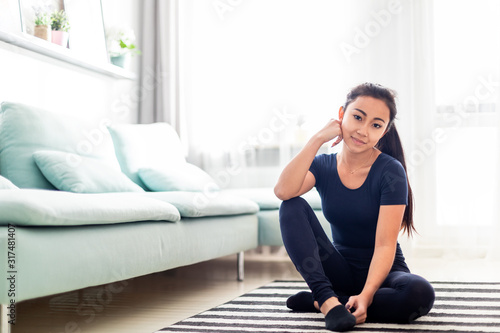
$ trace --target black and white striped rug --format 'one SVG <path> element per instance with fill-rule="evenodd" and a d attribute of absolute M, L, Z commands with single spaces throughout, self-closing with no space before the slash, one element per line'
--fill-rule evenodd
<path fill-rule="evenodd" d="M 328 332 L 324 327 L 324 316 L 319 313 L 301 313 L 291 312 L 285 305 L 286 299 L 291 295 L 303 290 L 308 290 L 305 282 L 293 281 L 275 281 L 224 304 L 165 328 L 157 332 L 213 332 L 223 333 L 242 332 Z M 405 325 L 368 323 L 356 326 L 352 332 L 413 332 L 437 333 L 450 332 L 456 333 L 475 332 L 500 332 L 500 283 L 431 282 L 436 291 L 436 300 L 433 308 L 427 316 L 417 319 L 414 323 Z"/>

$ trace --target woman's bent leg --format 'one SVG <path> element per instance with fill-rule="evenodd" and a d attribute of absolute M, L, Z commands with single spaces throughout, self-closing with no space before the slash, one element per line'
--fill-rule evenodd
<path fill-rule="evenodd" d="M 375 293 L 373 301 L 367 312 L 368 317 L 366 321 L 377 322 L 408 323 L 428 313 L 433 305 L 435 297 L 434 289 L 427 280 L 417 275 L 401 271 L 395 271 L 390 273 L 379 290 Z"/>
<path fill-rule="evenodd" d="M 330 242 L 324 231 L 313 210 L 303 198 L 297 197 L 283 202 L 280 208 L 280 224 L 283 241 L 286 249 L 293 263 L 308 285 L 312 292 L 314 300 L 318 301 L 320 307 L 328 299 L 332 297 L 338 297 L 334 290 L 350 290 L 352 287 L 352 281 L 350 269 L 347 263 Z"/>

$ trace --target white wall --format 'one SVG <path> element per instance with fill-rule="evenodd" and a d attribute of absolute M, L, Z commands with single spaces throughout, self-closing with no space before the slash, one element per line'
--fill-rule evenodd
<path fill-rule="evenodd" d="M 0 41 L 0 101 L 14 101 L 30 104 L 92 121 L 99 121 L 106 118 L 114 122 L 121 122 L 125 123 L 136 122 L 137 116 L 137 101 L 130 97 L 137 91 L 138 80 L 119 79 L 83 68 L 6 43 Z M 128 25 L 138 30 L 140 12 L 139 7 L 140 1 L 118 1 L 102 0 L 104 16 L 109 14 L 110 22 L 120 19 L 124 25 Z M 132 70 L 137 72 L 138 57 L 133 62 Z"/>

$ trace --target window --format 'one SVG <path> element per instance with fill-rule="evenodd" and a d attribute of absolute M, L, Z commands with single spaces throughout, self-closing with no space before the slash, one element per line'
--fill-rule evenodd
<path fill-rule="evenodd" d="M 499 153 L 498 122 L 499 106 L 498 101 L 500 53 L 500 22 L 498 18 L 500 14 L 500 2 L 493 0 L 468 1 L 442 0 L 434 2 L 434 23 L 435 77 L 436 125 L 444 140 L 437 146 L 436 155 L 437 203 L 437 224 L 445 226 L 492 226 L 497 202 L 495 194 L 498 177 L 497 157 Z"/>

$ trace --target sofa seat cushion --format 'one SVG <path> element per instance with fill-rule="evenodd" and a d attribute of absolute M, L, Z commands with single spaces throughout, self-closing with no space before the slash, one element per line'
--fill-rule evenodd
<path fill-rule="evenodd" d="M 174 206 L 166 202 L 136 195 L 131 193 L 112 193 L 86 194 L 47 190 L 25 189 L 16 189 L 18 190 L 0 191 L 0 225 L 11 224 L 21 226 L 63 226 L 108 224 L 128 222 L 147 221 L 168 221 L 175 222 L 180 220 L 180 214 Z"/>
<path fill-rule="evenodd" d="M 282 201 L 275 196 L 273 188 L 240 188 L 236 189 L 226 189 L 222 191 L 224 193 L 228 195 L 234 195 L 243 197 L 251 200 L 255 202 L 260 206 L 260 210 L 272 210 L 279 209 Z M 316 210 L 321 210 L 321 200 L 317 191 L 313 188 L 312 190 L 301 196 L 311 205 L 311 207 Z"/>
<path fill-rule="evenodd" d="M 282 236 L 281 233 L 279 219 L 279 210 L 262 210 L 257 214 L 259 223 L 258 234 L 259 232 L 259 245 L 274 246 L 283 246 Z M 322 211 L 318 210 L 314 210 L 314 212 L 325 232 L 328 238 L 332 241 L 332 233 L 330 224 L 323 215 Z"/>
<path fill-rule="evenodd" d="M 111 137 L 107 128 L 104 123 L 86 122 L 66 114 L 55 113 L 39 108 L 19 103 L 3 102 L 0 106 L 0 173 L 17 186 L 23 188 L 55 189 L 53 185 L 46 179 L 37 167 L 33 158 L 33 153 L 40 150 L 52 150 L 68 152 L 94 158 L 119 171 L 120 169 Z"/>
<path fill-rule="evenodd" d="M 204 192 L 194 192 L 177 191 L 173 192 L 146 192 L 136 194 L 143 196 L 160 200 L 173 204 L 179 210 L 181 217 L 194 217 L 217 216 L 248 214 L 253 214 L 259 212 L 259 206 L 251 200 L 245 198 L 232 195 L 227 195 L 220 192 L 202 193 Z"/>
<path fill-rule="evenodd" d="M 203 170 L 192 164 L 185 162 L 183 163 L 166 165 L 162 168 L 141 168 L 138 172 L 140 178 L 150 191 L 196 191 L 200 192 L 207 191 L 216 191 L 220 189 L 212 177 Z"/>
<path fill-rule="evenodd" d="M 57 151 L 38 151 L 33 154 L 36 164 L 43 174 L 56 188 L 60 190 L 81 193 L 133 192 L 144 192 L 142 188 L 133 182 L 124 174 L 119 170 L 114 169 L 97 159 L 85 157 L 75 154 Z"/>

